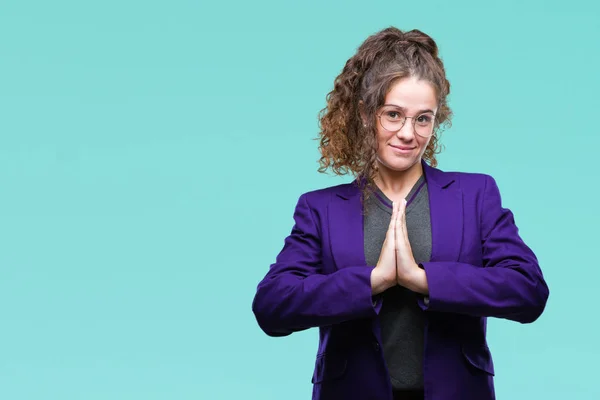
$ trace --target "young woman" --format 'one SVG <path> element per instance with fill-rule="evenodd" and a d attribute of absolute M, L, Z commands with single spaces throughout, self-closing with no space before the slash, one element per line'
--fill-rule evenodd
<path fill-rule="evenodd" d="M 318 326 L 320 337 L 313 378 L 313 400 L 375 400 L 408 399 L 447 400 L 494 400 L 494 367 L 486 339 L 486 317 L 497 317 L 525 323 L 534 322 L 544 310 L 549 292 L 534 252 L 522 241 L 510 210 L 502 207 L 499 189 L 491 175 L 443 171 L 435 167 L 440 129 L 450 123 L 451 113 L 447 100 L 450 88 L 435 40 L 417 30 L 406 32 L 390 27 L 367 38 L 337 78 L 321 116 L 321 172 L 330 168 L 339 175 L 350 171 L 357 177 L 353 182 L 302 194 L 295 208 L 293 228 L 280 253 L 258 286 L 252 307 L 260 328 L 270 336 L 281 336 Z"/>

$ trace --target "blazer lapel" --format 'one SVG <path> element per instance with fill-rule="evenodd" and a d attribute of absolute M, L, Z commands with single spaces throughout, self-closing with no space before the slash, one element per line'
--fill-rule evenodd
<path fill-rule="evenodd" d="M 428 189 L 432 232 L 432 248 L 430 261 L 459 261 L 463 234 L 463 195 L 453 175 L 430 166 L 422 159 L 422 164 Z M 330 243 L 332 256 L 338 269 L 344 267 L 366 265 L 364 246 L 363 217 L 360 190 L 356 180 L 350 184 L 341 186 L 340 190 L 334 195 L 328 209 Z"/>
<path fill-rule="evenodd" d="M 329 219 L 328 223 L 331 248 L 331 253 L 338 269 L 349 266 L 361 266 L 366 264 L 364 249 L 363 218 L 360 190 L 355 179 L 351 184 L 341 186 L 341 189 L 333 197 L 329 205 L 328 213 Z"/>
<path fill-rule="evenodd" d="M 461 249 L 463 233 L 463 195 L 453 176 L 438 169 L 432 167 L 422 161 L 424 172 L 428 187 L 431 220 L 432 236 L 432 244 L 431 261 L 458 261 Z"/>

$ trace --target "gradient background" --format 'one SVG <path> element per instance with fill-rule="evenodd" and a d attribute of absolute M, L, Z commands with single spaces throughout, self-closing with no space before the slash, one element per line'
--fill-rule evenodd
<path fill-rule="evenodd" d="M 552 291 L 546 312 L 533 326 L 491 319 L 488 334 L 496 365 L 498 399 L 600 399 L 597 374 L 600 351 L 598 321 L 598 175 L 595 168 L 600 142 L 597 125 L 600 59 L 600 10 L 597 1 L 505 1 L 482 5 L 481 1 L 377 2 L 270 1 L 207 3 L 195 1 L 0 1 L 0 399 L 36 399 L 166 399 L 309 399 L 318 332 L 314 329 L 276 340 L 261 333 L 250 310 L 254 291 L 291 230 L 293 208 L 301 192 L 352 180 L 317 174 L 317 116 L 337 74 L 365 37 L 389 25 L 428 32 L 438 42 L 452 86 L 450 103 L 455 113 L 454 126 L 441 137 L 446 149 L 439 157 L 440 168 L 493 174 L 526 242 L 536 251 Z"/>

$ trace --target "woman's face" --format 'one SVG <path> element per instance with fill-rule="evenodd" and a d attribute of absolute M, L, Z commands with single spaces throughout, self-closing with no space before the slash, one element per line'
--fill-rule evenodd
<path fill-rule="evenodd" d="M 395 171 L 405 171 L 420 162 L 431 137 L 423 137 L 429 135 L 433 132 L 434 122 L 434 115 L 437 111 L 437 102 L 434 88 L 428 82 L 412 77 L 408 77 L 400 80 L 393 84 L 385 98 L 384 106 L 379 108 L 377 115 L 383 114 L 376 121 L 377 138 L 378 146 L 377 153 L 379 162 L 385 167 Z M 396 132 L 390 131 L 397 129 L 401 124 L 403 115 L 407 117 L 401 129 Z M 382 122 L 388 128 L 384 128 Z"/>

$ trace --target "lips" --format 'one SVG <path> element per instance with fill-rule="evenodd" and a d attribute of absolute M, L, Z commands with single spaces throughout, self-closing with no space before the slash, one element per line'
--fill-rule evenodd
<path fill-rule="evenodd" d="M 413 150 L 417 147 L 403 146 L 389 145 L 393 148 L 402 151 L 408 151 Z"/>

